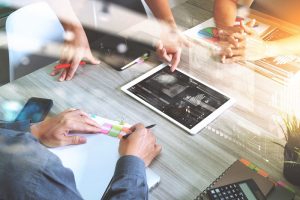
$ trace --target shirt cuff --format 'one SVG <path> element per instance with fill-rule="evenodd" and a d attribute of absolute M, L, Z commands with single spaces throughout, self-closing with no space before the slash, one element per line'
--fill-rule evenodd
<path fill-rule="evenodd" d="M 119 159 L 116 165 L 115 171 L 115 175 L 126 174 L 134 175 L 144 177 L 142 178 L 146 178 L 145 165 L 144 161 L 136 156 L 129 155 L 127 156 L 123 156 L 120 158 Z"/>
<path fill-rule="evenodd" d="M 25 132 L 29 132 L 30 130 L 30 121 L 28 120 L 24 120 L 22 121 L 10 122 L 0 121 L 0 128 L 12 130 L 16 131 Z"/>

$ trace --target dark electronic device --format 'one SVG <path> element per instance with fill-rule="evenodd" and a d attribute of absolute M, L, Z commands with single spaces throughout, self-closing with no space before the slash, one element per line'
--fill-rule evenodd
<path fill-rule="evenodd" d="M 99 54 L 99 59 L 119 71 L 123 70 L 131 66 L 135 63 L 139 61 L 136 60 L 141 57 L 145 59 L 145 58 L 150 56 L 150 51 L 157 51 L 152 45 L 141 41 L 130 38 L 125 38 L 121 36 L 101 30 L 96 30 L 89 27 L 84 27 L 84 29 L 88 38 L 90 47 L 91 49 Z M 139 34 L 134 36 L 139 37 Z"/>
<path fill-rule="evenodd" d="M 208 196 L 210 200 L 266 200 L 266 199 L 261 191 L 258 187 L 253 179 L 249 179 L 244 181 L 243 181 L 226 185 L 221 187 L 213 188 L 208 190 Z"/>
<path fill-rule="evenodd" d="M 53 101 L 49 99 L 39 98 L 33 97 L 29 99 L 16 118 L 15 121 L 19 121 L 30 120 L 31 123 L 36 123 L 44 120 L 44 119 L 50 110 L 53 105 Z"/>
<path fill-rule="evenodd" d="M 128 39 L 118 36 L 111 35 L 107 35 L 95 41 L 91 44 L 91 48 L 99 52 L 100 54 L 100 59 L 117 70 L 121 71 L 137 63 L 139 58 L 146 60 L 150 55 L 150 51 L 147 47 L 136 41 Z"/>

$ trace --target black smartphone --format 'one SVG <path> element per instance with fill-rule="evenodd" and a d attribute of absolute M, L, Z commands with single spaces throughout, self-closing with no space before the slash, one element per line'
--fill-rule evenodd
<path fill-rule="evenodd" d="M 48 99 L 40 98 L 33 97 L 29 99 L 16 118 L 15 121 L 19 121 L 30 120 L 31 123 L 36 123 L 44 120 L 46 116 L 49 112 L 53 105 L 53 101 L 50 99 Z"/>
<path fill-rule="evenodd" d="M 106 63 L 115 69 L 121 71 L 135 64 L 142 62 L 147 59 L 150 55 L 150 50 L 138 42 L 118 36 L 108 35 L 102 37 L 91 44 L 91 48 L 99 53 L 99 57 L 102 61 Z"/>

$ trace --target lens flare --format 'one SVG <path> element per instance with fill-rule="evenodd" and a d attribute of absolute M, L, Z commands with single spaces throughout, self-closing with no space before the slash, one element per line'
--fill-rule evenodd
<path fill-rule="evenodd" d="M 19 102 L 13 101 L 5 101 L 0 104 L 0 119 L 4 121 L 13 121 L 22 108 L 22 106 Z"/>

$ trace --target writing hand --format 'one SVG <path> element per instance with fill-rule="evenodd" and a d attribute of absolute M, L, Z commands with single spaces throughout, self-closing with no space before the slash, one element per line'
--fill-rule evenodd
<path fill-rule="evenodd" d="M 157 144 L 156 142 L 156 138 L 153 134 L 150 129 L 146 129 L 143 124 L 137 124 L 130 128 L 132 132 L 130 136 L 125 139 L 122 138 L 120 141 L 119 150 L 119 152 L 121 156 L 130 155 L 136 156 L 143 160 L 145 164 L 145 166 L 148 166 L 156 156 L 160 153 L 162 148 L 161 145 Z"/>

